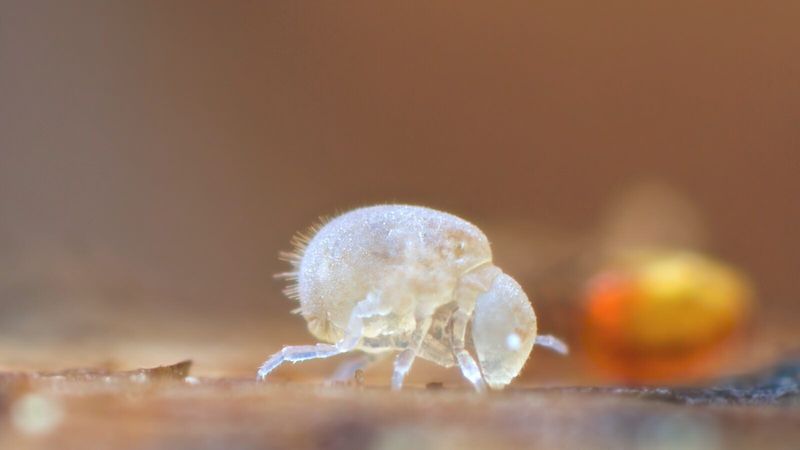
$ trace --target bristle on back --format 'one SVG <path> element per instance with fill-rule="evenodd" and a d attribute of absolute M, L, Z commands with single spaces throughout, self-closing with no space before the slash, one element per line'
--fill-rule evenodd
<path fill-rule="evenodd" d="M 292 265 L 294 270 L 275 274 L 273 278 L 288 280 L 288 284 L 283 290 L 284 295 L 291 299 L 299 301 L 299 294 L 298 277 L 300 264 L 308 244 L 319 231 L 330 219 L 325 217 L 320 217 L 316 223 L 305 230 L 298 232 L 291 238 L 290 242 L 293 248 L 291 251 L 283 251 L 279 252 L 279 259 Z"/>

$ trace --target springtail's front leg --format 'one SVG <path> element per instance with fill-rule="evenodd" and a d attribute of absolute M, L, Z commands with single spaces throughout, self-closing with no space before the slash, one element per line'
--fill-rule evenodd
<path fill-rule="evenodd" d="M 363 327 L 362 318 L 354 313 L 351 316 L 344 338 L 339 341 L 335 344 L 324 344 L 320 343 L 313 345 L 287 346 L 267 360 L 259 369 L 257 375 L 258 380 L 263 381 L 272 371 L 286 361 L 294 363 L 307 360 L 327 358 L 333 356 L 353 350 L 361 340 Z"/>
<path fill-rule="evenodd" d="M 476 267 L 461 278 L 454 294 L 454 299 L 457 307 L 452 316 L 450 333 L 450 344 L 454 359 L 458 364 L 464 377 L 469 381 L 477 392 L 484 392 L 487 387 L 480 369 L 475 360 L 465 348 L 465 337 L 477 297 L 491 288 L 492 282 L 502 271 L 488 261 L 484 264 Z"/>
<path fill-rule="evenodd" d="M 463 375 L 473 386 L 476 391 L 480 393 L 485 392 L 486 386 L 479 368 L 474 359 L 465 348 L 465 336 L 469 317 L 462 309 L 458 309 L 453 316 L 453 322 L 451 340 L 451 344 L 454 358 L 456 359 Z"/>

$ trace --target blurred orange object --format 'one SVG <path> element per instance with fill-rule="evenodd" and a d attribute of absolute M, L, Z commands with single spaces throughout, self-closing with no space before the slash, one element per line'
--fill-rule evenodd
<path fill-rule="evenodd" d="M 745 277 L 729 266 L 705 256 L 695 253 L 673 251 L 669 252 L 642 252 L 628 255 L 591 280 L 585 297 L 585 347 L 590 360 L 603 372 L 614 379 L 634 383 L 687 381 L 710 374 L 719 364 L 733 337 L 743 328 L 750 314 L 752 302 L 751 288 Z"/>

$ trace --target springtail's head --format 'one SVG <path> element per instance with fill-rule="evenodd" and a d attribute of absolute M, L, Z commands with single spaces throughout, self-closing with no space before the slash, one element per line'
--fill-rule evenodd
<path fill-rule="evenodd" d="M 537 321 L 536 316 L 527 296 L 517 282 L 508 275 L 501 273 L 493 281 L 489 290 L 478 296 L 473 316 L 472 327 L 472 338 L 484 379 L 492 389 L 502 389 L 521 371 L 531 352 L 537 336 Z"/>

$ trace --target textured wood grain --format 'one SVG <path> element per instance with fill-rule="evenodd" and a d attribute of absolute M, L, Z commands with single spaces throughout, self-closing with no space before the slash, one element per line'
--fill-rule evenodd
<path fill-rule="evenodd" d="M 393 393 L 382 387 L 366 387 L 355 383 L 333 386 L 302 382 L 261 384 L 247 378 L 185 378 L 188 362 L 171 367 L 130 371 L 86 370 L 44 374 L 19 372 L 0 374 L 0 448 L 105 448 L 128 449 L 299 448 L 303 449 L 486 448 L 661 448 L 706 449 L 789 448 L 800 439 L 800 410 L 796 403 L 779 406 L 696 406 L 639 397 L 630 391 L 521 387 L 481 396 L 464 387 L 434 385 Z M 51 421 L 44 429 L 37 429 L 35 421 Z"/>

